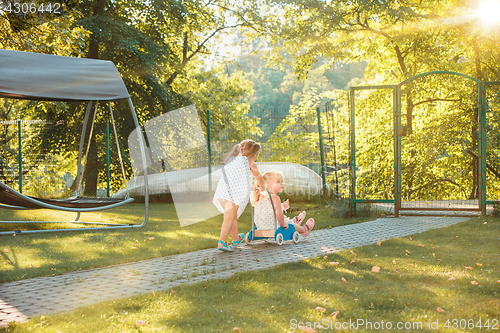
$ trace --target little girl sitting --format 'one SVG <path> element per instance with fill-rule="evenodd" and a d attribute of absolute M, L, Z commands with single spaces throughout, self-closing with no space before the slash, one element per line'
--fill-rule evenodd
<path fill-rule="evenodd" d="M 289 201 L 287 200 L 282 204 L 280 199 L 277 194 L 283 191 L 283 176 L 281 172 L 277 171 L 269 171 L 262 175 L 267 189 L 268 189 L 271 194 L 271 198 L 274 204 L 276 217 L 279 225 L 288 230 L 288 223 L 294 223 L 295 229 L 305 237 L 313 229 L 315 222 L 311 217 L 302 227 L 301 224 L 305 218 L 306 212 L 304 211 L 292 219 L 289 218 L 283 214 L 283 210 L 289 209 Z M 271 230 L 275 228 L 275 223 L 272 205 L 269 199 L 269 195 L 267 191 L 260 192 L 258 189 L 253 189 L 250 200 L 252 205 L 254 208 L 254 221 L 258 230 Z"/>

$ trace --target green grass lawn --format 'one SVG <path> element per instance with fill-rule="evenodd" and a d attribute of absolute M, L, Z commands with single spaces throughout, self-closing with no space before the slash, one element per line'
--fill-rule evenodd
<path fill-rule="evenodd" d="M 331 332 L 336 327 L 342 332 L 496 332 L 500 327 L 500 253 L 499 248 L 500 218 L 475 218 L 463 223 L 447 227 L 357 248 L 260 271 L 239 273 L 229 278 L 179 286 L 167 291 L 108 301 L 67 313 L 33 318 L 28 323 L 12 325 L 3 332 L 261 332 L 303 332 L 297 326 L 302 325 L 320 332 Z M 373 272 L 374 266 L 380 267 L 380 272 Z M 404 327 L 397 330 L 398 323 Z M 354 322 L 361 326 L 350 326 Z M 390 322 L 392 329 L 387 329 Z"/>
<path fill-rule="evenodd" d="M 75 231 L 29 234 L 14 236 L 0 236 L 0 282 L 44 276 L 57 275 L 72 271 L 129 262 L 216 247 L 222 221 L 222 214 L 206 221 L 180 228 L 173 204 L 157 204 L 150 204 L 150 218 L 148 224 L 143 228 L 87 231 Z M 100 222 L 125 223 L 141 224 L 144 218 L 144 204 L 130 204 L 112 210 L 82 215 L 82 219 Z M 316 228 L 327 228 L 366 221 L 371 218 L 344 219 L 331 217 L 328 209 L 325 204 L 299 203 L 294 205 L 299 211 L 307 209 L 307 216 L 316 219 Z M 19 211 L 0 210 L 0 221 L 47 220 L 73 220 L 76 214 L 46 210 Z M 11 230 L 31 228 L 49 228 L 73 227 L 77 225 L 65 224 L 34 225 L 22 224 L 0 224 L 1 230 Z M 239 232 L 246 232 L 250 230 L 251 224 L 250 208 L 238 219 Z"/>

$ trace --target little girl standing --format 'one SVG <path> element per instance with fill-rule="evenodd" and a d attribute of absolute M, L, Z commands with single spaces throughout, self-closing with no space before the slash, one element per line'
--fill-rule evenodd
<path fill-rule="evenodd" d="M 249 200 L 252 181 L 252 175 L 261 189 L 265 188 L 264 181 L 259 171 L 255 162 L 259 154 L 260 144 L 250 139 L 247 139 L 242 141 L 232 149 L 226 158 L 222 176 L 217 186 L 213 200 L 213 203 L 224 216 L 218 246 L 219 250 L 231 252 L 235 246 L 238 246 L 244 238 L 244 234 L 238 234 L 237 219 L 243 212 Z M 226 241 L 230 232 L 232 239 L 232 244 L 228 245 Z"/>

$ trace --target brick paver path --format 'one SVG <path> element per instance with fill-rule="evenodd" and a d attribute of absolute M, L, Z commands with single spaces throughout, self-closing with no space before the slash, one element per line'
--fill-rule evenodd
<path fill-rule="evenodd" d="M 283 244 L 280 248 L 275 244 L 262 244 L 242 245 L 232 253 L 224 253 L 215 249 L 210 249 L 119 265 L 68 273 L 53 277 L 34 278 L 0 284 L 0 327 L 11 321 L 25 321 L 33 316 L 73 310 L 79 307 L 93 304 L 101 301 L 161 290 L 169 289 L 183 283 L 193 283 L 209 279 L 229 277 L 236 272 L 263 269 L 284 263 L 292 262 L 341 250 L 375 243 L 381 240 L 406 236 L 430 229 L 444 227 L 465 221 L 469 218 L 457 217 L 419 217 L 382 218 L 368 222 L 321 230 L 313 230 L 308 237 L 303 239 L 297 244 Z"/>

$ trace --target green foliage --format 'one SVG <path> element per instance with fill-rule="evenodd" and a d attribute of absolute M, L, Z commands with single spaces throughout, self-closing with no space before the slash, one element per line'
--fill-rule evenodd
<path fill-rule="evenodd" d="M 59 2 L 61 5 L 61 15 L 45 13 L 40 15 L 37 13 L 33 14 L 0 12 L 0 26 L 2 33 L 2 39 L 0 39 L 0 48 L 4 49 L 61 55 L 66 56 L 83 56 L 84 52 L 83 49 L 85 42 L 90 33 L 78 25 L 73 25 L 75 21 L 81 18 L 81 14 L 78 10 L 70 9 L 64 2 Z M 43 2 L 35 2 L 39 5 Z"/>
<path fill-rule="evenodd" d="M 329 202 L 328 207 L 330 210 L 331 216 L 339 218 L 346 218 L 350 217 L 351 213 L 351 209 L 350 206 L 351 204 L 349 199 L 341 198 L 334 198 Z"/>
<path fill-rule="evenodd" d="M 251 105 L 250 115 L 254 115 L 260 118 L 259 128 L 263 131 L 262 141 L 267 142 L 280 122 L 287 116 L 291 105 L 298 105 L 303 95 L 309 93 L 313 88 L 320 92 L 346 88 L 353 78 L 362 78 L 366 63 L 356 63 L 350 64 L 338 63 L 332 64 L 324 58 L 320 59 L 314 66 L 307 78 L 299 80 L 291 67 L 286 64 L 276 64 L 270 61 L 260 52 L 256 52 L 249 47 L 250 41 L 242 39 L 237 41 L 242 46 L 243 52 L 228 64 L 228 71 L 241 70 L 246 78 L 253 82 L 254 92 L 246 98 Z M 239 35 L 243 39 L 241 31 Z"/>
<path fill-rule="evenodd" d="M 498 205 L 494 205 L 493 210 L 492 216 L 495 217 L 500 217 L 500 207 Z"/>
<path fill-rule="evenodd" d="M 317 127 L 317 109 L 320 105 L 321 97 L 317 94 L 316 89 L 311 89 L 301 100 L 298 106 L 292 106 L 290 110 L 290 114 L 281 122 L 265 147 L 265 153 L 268 160 L 271 160 L 301 164 L 305 164 L 309 162 L 317 162 L 318 158 L 319 148 L 318 150 L 319 139 Z"/>
<path fill-rule="evenodd" d="M 279 20 L 272 21 L 266 26 L 270 43 L 277 46 L 268 50 L 268 58 L 273 64 L 285 63 L 293 67 L 300 78 L 310 77 L 316 64 L 326 57 L 331 63 L 359 61 L 368 63 L 363 81 L 355 84 L 396 84 L 417 74 L 435 70 L 447 70 L 463 73 L 482 80 L 500 80 L 498 44 L 500 37 L 497 26 L 488 27 L 480 24 L 481 19 L 473 14 L 475 9 L 456 2 L 419 1 L 401 2 L 359 0 L 347 3 L 341 1 L 323 2 L 300 2 L 285 1 L 274 4 L 284 13 Z M 452 199 L 477 198 L 477 166 L 465 150 L 478 151 L 477 109 L 475 105 L 478 96 L 472 81 L 441 76 L 435 79 L 425 78 L 403 85 L 403 126 L 407 127 L 403 140 L 403 196 L 405 200 Z M 356 93 L 356 198 L 389 199 L 394 196 L 393 162 L 392 96 L 378 91 Z M 496 156 L 497 142 L 489 140 L 489 160 Z M 487 187 L 493 198 L 497 196 L 494 185 Z M 341 155 L 341 165 L 353 162 Z M 489 175 L 490 182 L 496 184 L 497 178 Z M 491 130 L 490 137 L 497 135 Z M 491 113 L 492 124 L 495 118 Z"/>

